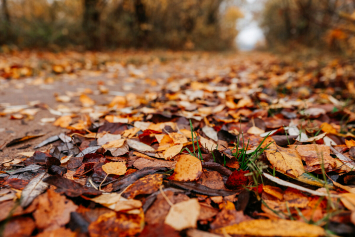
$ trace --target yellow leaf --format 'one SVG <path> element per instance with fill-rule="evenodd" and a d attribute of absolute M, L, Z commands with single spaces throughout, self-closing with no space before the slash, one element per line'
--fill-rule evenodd
<path fill-rule="evenodd" d="M 102 168 L 107 174 L 124 175 L 126 172 L 127 168 L 124 162 L 110 162 L 103 165 Z"/>
<path fill-rule="evenodd" d="M 165 151 L 163 153 L 164 159 L 168 160 L 173 157 L 180 153 L 183 147 L 183 145 L 181 144 L 177 145 L 176 145 L 169 148 Z"/>
<path fill-rule="evenodd" d="M 63 116 L 58 118 L 54 123 L 55 126 L 58 126 L 63 128 L 67 128 L 70 124 L 72 120 L 71 116 L 69 115 L 67 116 Z"/>
<path fill-rule="evenodd" d="M 337 130 L 331 125 L 325 122 L 323 123 L 322 123 L 320 127 L 321 127 L 322 131 L 328 133 L 333 134 L 337 134 Z"/>
<path fill-rule="evenodd" d="M 140 129 L 135 127 L 132 128 L 127 130 L 125 130 L 122 134 L 121 133 L 122 137 L 131 138 L 139 131 L 140 131 Z"/>
<path fill-rule="evenodd" d="M 350 148 L 354 146 L 355 146 L 355 140 L 345 140 L 345 144 L 346 144 L 348 148 Z"/>
<path fill-rule="evenodd" d="M 301 158 L 298 154 L 296 150 L 278 147 L 277 151 L 271 151 L 267 150 L 265 151 L 267 158 L 276 170 L 280 171 L 280 172 L 289 174 L 295 177 L 297 177 L 301 175 L 305 172 L 304 169 Z"/>
<path fill-rule="evenodd" d="M 307 237 L 316 236 L 324 236 L 325 232 L 323 228 L 315 225 L 311 225 L 303 222 L 287 220 L 280 219 L 276 220 L 264 219 L 255 220 L 247 221 L 237 224 L 221 228 L 216 230 L 216 233 L 224 234 L 241 235 L 266 236 L 309 236 Z"/>
<path fill-rule="evenodd" d="M 82 94 L 80 97 L 80 101 L 83 105 L 83 106 L 87 107 L 91 106 L 95 104 L 94 100 L 93 100 L 88 96 L 86 94 Z"/>

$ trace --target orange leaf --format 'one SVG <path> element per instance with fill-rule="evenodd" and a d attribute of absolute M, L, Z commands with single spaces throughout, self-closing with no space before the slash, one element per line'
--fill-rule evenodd
<path fill-rule="evenodd" d="M 126 163 L 120 162 L 111 162 L 103 165 L 102 168 L 107 174 L 124 175 L 126 172 L 127 168 L 125 164 Z"/>

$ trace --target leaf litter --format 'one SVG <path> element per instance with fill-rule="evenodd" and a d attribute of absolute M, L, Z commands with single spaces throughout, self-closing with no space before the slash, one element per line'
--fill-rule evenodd
<path fill-rule="evenodd" d="M 42 118 L 41 121 L 66 129 L 65 133 L 54 135 L 39 143 L 30 151 L 18 152 L 22 159 L 13 158 L 1 164 L 0 187 L 1 224 L 4 236 L 12 236 L 14 229 L 21 230 L 21 236 L 154 236 L 160 230 L 168 236 L 216 236 L 241 235 L 264 236 L 302 236 L 349 235 L 355 232 L 355 170 L 355 103 L 350 78 L 344 71 L 348 71 L 351 65 L 338 64 L 337 76 L 345 83 L 339 85 L 333 79 L 334 64 L 330 63 L 317 70 L 304 63 L 296 67 L 282 62 L 274 58 L 264 56 L 265 60 L 250 59 L 233 62 L 220 72 L 201 73 L 198 77 L 169 78 L 160 92 L 148 91 L 142 94 L 126 93 L 110 93 L 110 88 L 100 84 L 98 91 L 101 96 L 107 96 L 107 103 L 99 103 L 92 90 L 84 89 L 62 95 L 54 95 L 59 107 L 27 105 L 23 106 L 1 105 L 1 115 L 14 119 L 30 119 L 42 109 L 48 110 L 55 118 Z M 18 138 L 6 143 L 4 149 L 39 138 L 44 134 L 34 134 Z M 306 96 L 302 93 L 305 85 L 312 92 Z M 70 107 L 66 103 L 79 102 L 77 106 Z"/>

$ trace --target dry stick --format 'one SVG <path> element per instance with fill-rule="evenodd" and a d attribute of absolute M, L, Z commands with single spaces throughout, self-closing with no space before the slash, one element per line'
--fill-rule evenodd
<path fill-rule="evenodd" d="M 99 191 L 101 191 L 101 186 L 108 176 L 110 174 L 107 174 L 104 179 L 100 184 L 99 187 Z"/>
<path fill-rule="evenodd" d="M 164 192 L 162 188 L 163 186 L 162 184 L 159 188 L 161 193 L 170 206 L 173 206 L 173 204 L 168 198 Z"/>

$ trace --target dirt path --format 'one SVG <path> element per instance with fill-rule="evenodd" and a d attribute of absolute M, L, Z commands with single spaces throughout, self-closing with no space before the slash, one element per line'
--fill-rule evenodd
<path fill-rule="evenodd" d="M 44 75 L 40 76 L 17 79 L 4 80 L 0 79 L 0 111 L 10 106 L 27 105 L 38 102 L 41 103 L 41 108 L 38 113 L 34 115 L 32 119 L 25 118 L 21 119 L 11 119 L 11 116 L 19 113 L 9 113 L 0 117 L 0 148 L 3 148 L 0 154 L 0 160 L 15 158 L 19 152 L 32 151 L 35 145 L 51 136 L 56 135 L 65 130 L 59 127 L 53 126 L 52 123 L 41 123 L 41 118 L 57 118 L 58 116 L 51 114 L 47 109 L 43 108 L 43 104 L 48 105 L 51 109 L 56 109 L 61 106 L 74 107 L 81 107 L 78 95 L 85 91 L 95 101 L 97 105 L 109 103 L 116 95 L 125 95 L 129 93 L 140 94 L 146 91 L 153 92 L 159 92 L 168 80 L 180 80 L 185 78 L 194 79 L 218 75 L 223 76 L 231 72 L 234 65 L 238 65 L 241 63 L 246 63 L 245 58 L 258 58 L 251 55 L 243 54 L 227 54 L 197 54 L 188 58 L 176 56 L 168 61 L 164 62 L 151 61 L 145 64 L 135 65 L 118 61 L 114 61 L 103 70 L 78 70 L 74 73 L 55 74 L 47 71 Z M 2 147 L 7 143 L 15 138 L 22 137 L 29 134 L 44 134 L 44 136 L 27 142 L 7 148 Z M 67 95 L 71 96 L 70 102 L 57 102 L 55 95 Z M 103 86 L 109 91 L 106 93 L 102 93 L 99 86 Z M 19 63 L 19 61 L 13 60 L 9 57 L 8 62 Z M 47 63 L 52 63 L 49 58 Z M 45 150 L 47 146 L 40 149 Z M 147 57 L 145 53 L 142 57 Z M 77 96 L 72 96 L 74 92 Z M 140 59 L 139 55 L 135 57 Z"/>

